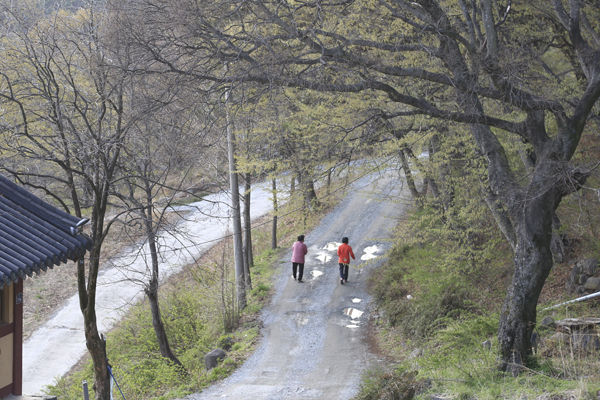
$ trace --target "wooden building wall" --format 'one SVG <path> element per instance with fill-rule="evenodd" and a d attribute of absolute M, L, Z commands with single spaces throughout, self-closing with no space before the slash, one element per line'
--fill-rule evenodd
<path fill-rule="evenodd" d="M 21 395 L 22 383 L 22 306 L 22 292 L 23 284 L 21 279 L 19 282 L 3 287 L 0 291 L 0 398 L 10 394 Z"/>

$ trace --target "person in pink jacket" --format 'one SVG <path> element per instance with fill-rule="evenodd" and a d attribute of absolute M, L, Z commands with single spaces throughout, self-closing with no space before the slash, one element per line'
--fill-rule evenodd
<path fill-rule="evenodd" d="M 296 242 L 292 245 L 292 259 L 291 257 L 292 265 L 292 277 L 299 282 L 302 282 L 303 273 L 305 260 L 305 256 L 307 253 L 307 247 L 304 243 L 304 235 L 299 235 Z"/>

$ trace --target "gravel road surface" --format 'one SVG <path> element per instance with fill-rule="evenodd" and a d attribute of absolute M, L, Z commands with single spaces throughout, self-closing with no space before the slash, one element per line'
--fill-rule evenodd
<path fill-rule="evenodd" d="M 231 376 L 200 393 L 188 396 L 187 400 L 230 399 L 349 399 L 357 393 L 362 373 L 379 360 L 370 352 L 366 338 L 370 307 L 370 300 L 366 290 L 366 282 L 370 271 L 382 263 L 384 255 L 391 246 L 389 236 L 410 202 L 407 191 L 398 185 L 398 171 L 389 171 L 365 177 L 354 183 L 347 197 L 311 232 L 305 233 L 308 250 L 304 273 L 304 283 L 297 282 L 291 276 L 291 252 L 281 259 L 272 302 L 262 313 L 263 328 L 261 340 L 255 353 Z M 348 283 L 340 285 L 336 251 L 343 236 L 347 236 L 357 258 L 351 264 Z"/>

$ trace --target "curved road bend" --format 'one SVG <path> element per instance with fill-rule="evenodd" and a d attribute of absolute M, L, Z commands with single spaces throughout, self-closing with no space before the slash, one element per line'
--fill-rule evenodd
<path fill-rule="evenodd" d="M 368 176 L 354 183 L 347 197 L 311 232 L 307 233 L 305 242 L 309 248 L 306 260 L 303 283 L 298 283 L 291 278 L 290 253 L 280 260 L 280 271 L 275 283 L 275 294 L 270 305 L 265 308 L 261 316 L 263 321 L 262 338 L 254 354 L 231 376 L 201 392 L 188 396 L 186 400 L 231 399 L 328 399 L 349 399 L 357 393 L 362 372 L 378 360 L 370 352 L 366 342 L 367 324 L 369 313 L 369 300 L 366 290 L 366 282 L 369 271 L 381 264 L 383 254 L 392 246 L 387 239 L 409 203 L 407 191 L 398 186 L 398 171 L 387 171 L 386 173 Z M 348 236 L 357 259 L 352 261 L 347 285 L 340 285 L 336 251 L 342 236 Z M 398 201 L 401 194 L 405 201 Z M 393 195 L 394 203 L 387 195 Z"/>

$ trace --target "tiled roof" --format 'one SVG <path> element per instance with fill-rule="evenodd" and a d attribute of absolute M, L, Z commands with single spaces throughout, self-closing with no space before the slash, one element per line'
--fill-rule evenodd
<path fill-rule="evenodd" d="M 82 219 L 72 216 L 61 210 L 43 201 L 8 179 L 0 175 L 0 288 L 6 285 L 47 269 L 71 259 L 75 260 L 84 255 L 86 251 L 92 247 L 90 238 L 79 232 L 79 227 L 86 223 L 88 219 Z"/>

